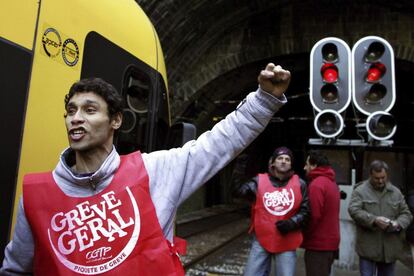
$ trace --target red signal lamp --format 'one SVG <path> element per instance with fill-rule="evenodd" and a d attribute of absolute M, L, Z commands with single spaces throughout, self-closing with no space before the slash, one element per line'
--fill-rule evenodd
<path fill-rule="evenodd" d="M 321 71 L 322 77 L 324 82 L 329 83 L 333 83 L 337 82 L 338 78 L 338 70 L 337 66 L 331 63 L 326 63 L 322 66 Z"/>
<path fill-rule="evenodd" d="M 367 73 L 366 81 L 371 83 L 375 83 L 379 81 L 385 73 L 386 72 L 386 68 L 384 64 L 379 62 L 372 64 Z"/>

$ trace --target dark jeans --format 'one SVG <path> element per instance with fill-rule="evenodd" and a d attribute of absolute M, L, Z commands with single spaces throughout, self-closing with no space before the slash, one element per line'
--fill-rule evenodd
<path fill-rule="evenodd" d="M 335 258 L 337 259 L 338 251 L 323 251 L 305 250 L 304 259 L 305 260 L 306 276 L 329 276 L 331 271 L 331 267 Z"/>
<path fill-rule="evenodd" d="M 360 257 L 360 270 L 361 276 L 394 276 L 395 274 L 394 275 L 395 262 L 391 263 L 376 262 Z"/>

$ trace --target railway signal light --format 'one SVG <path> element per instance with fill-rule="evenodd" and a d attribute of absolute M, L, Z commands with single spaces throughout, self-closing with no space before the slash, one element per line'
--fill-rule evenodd
<path fill-rule="evenodd" d="M 328 37 L 317 42 L 312 48 L 310 58 L 310 98 L 313 108 L 318 112 L 328 109 L 334 110 L 340 113 L 345 110 L 351 101 L 351 52 L 349 47 L 343 40 L 333 37 Z"/>
<path fill-rule="evenodd" d="M 338 78 L 338 68 L 332 63 L 326 63 L 322 66 L 321 70 L 322 78 L 325 83 L 333 83 L 337 82 Z"/>
<path fill-rule="evenodd" d="M 327 109 L 318 113 L 314 120 L 314 127 L 316 131 L 320 137 L 330 139 L 334 138 L 340 134 L 344 126 L 344 122 L 342 116 L 338 112 L 334 110 Z"/>
<path fill-rule="evenodd" d="M 314 126 L 316 131 L 320 137 L 329 139 L 334 138 L 341 133 L 344 126 L 343 118 L 340 113 L 347 108 L 351 101 L 351 52 L 349 47 L 343 40 L 333 37 L 328 37 L 319 41 L 313 46 L 310 56 L 310 100 L 313 107 L 318 113 L 314 120 Z"/>
<path fill-rule="evenodd" d="M 366 127 L 369 136 L 375 139 L 380 141 L 389 139 L 395 134 L 396 130 L 396 123 L 394 117 L 390 114 L 386 112 L 382 111 L 378 111 L 373 113 L 367 118 Z"/>
<path fill-rule="evenodd" d="M 385 73 L 386 72 L 386 68 L 384 64 L 379 62 L 375 62 L 377 63 L 373 63 L 368 70 L 366 80 L 369 83 L 377 83 L 382 77 Z"/>
<path fill-rule="evenodd" d="M 369 115 L 377 111 L 381 111 L 388 112 L 393 106 L 395 102 L 395 80 L 394 57 L 394 53 L 390 44 L 382 38 L 375 36 L 368 36 L 357 41 L 352 50 L 352 84 L 353 102 L 357 109 L 365 115 Z"/>

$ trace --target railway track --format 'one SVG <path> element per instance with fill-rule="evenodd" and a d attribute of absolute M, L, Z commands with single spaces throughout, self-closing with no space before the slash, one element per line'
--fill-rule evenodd
<path fill-rule="evenodd" d="M 245 209 L 232 209 L 228 210 L 220 210 L 204 216 L 196 217 L 192 219 L 177 220 L 176 235 L 187 240 L 187 254 L 181 258 L 187 272 L 197 265 L 202 263 L 230 244 L 244 236 L 246 237 L 250 221 L 248 214 Z"/>

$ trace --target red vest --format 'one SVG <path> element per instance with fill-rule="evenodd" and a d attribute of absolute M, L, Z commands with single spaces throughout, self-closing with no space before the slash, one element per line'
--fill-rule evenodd
<path fill-rule="evenodd" d="M 23 192 L 25 213 L 32 230 L 35 246 L 33 265 L 35 275 L 102 275 L 144 275 L 148 276 L 159 275 L 184 275 L 183 271 L 177 272 L 175 260 L 160 227 L 149 191 L 149 180 L 140 153 L 136 152 L 126 156 L 122 156 L 120 166 L 111 183 L 101 192 L 93 196 L 80 198 L 65 195 L 56 184 L 51 173 L 28 174 L 24 179 Z"/>
<path fill-rule="evenodd" d="M 283 235 L 277 230 L 275 223 L 280 220 L 284 220 L 288 219 L 298 212 L 302 198 L 299 179 L 298 175 L 293 175 L 285 187 L 274 187 L 270 182 L 268 174 L 259 174 L 259 178 L 258 187 L 256 195 L 256 201 L 252 209 L 253 227 L 258 241 L 266 250 L 272 253 L 277 253 L 294 250 L 299 247 L 302 242 L 302 234 L 300 230 L 295 230 Z"/>

